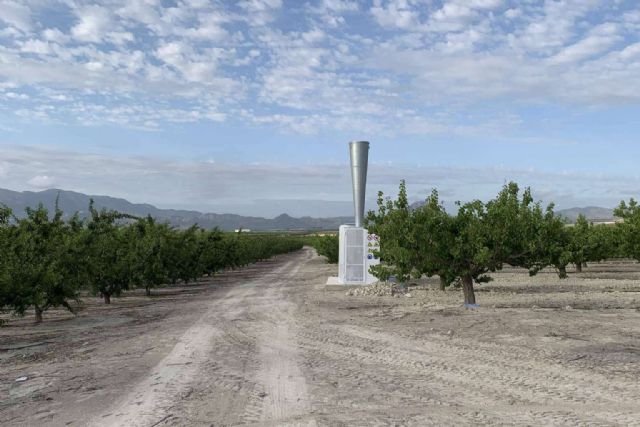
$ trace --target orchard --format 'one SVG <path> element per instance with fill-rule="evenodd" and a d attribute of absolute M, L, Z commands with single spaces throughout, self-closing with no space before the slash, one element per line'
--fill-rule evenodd
<path fill-rule="evenodd" d="M 624 219 L 623 223 L 612 225 L 592 225 L 581 215 L 574 226 L 569 226 L 555 213 L 553 204 L 543 207 L 540 202 L 534 202 L 529 187 L 523 191 L 514 182 L 506 184 L 495 198 L 487 202 L 476 200 L 466 203 L 457 203 L 457 213 L 448 213 L 440 201 L 437 191 L 433 191 L 422 206 L 412 209 L 408 202 L 406 187 L 403 180 L 396 200 L 385 198 L 381 191 L 378 196 L 377 211 L 369 211 L 367 218 L 368 231 L 380 236 L 381 246 L 379 253 L 382 263 L 372 268 L 374 274 L 383 281 L 394 275 L 399 281 L 439 275 L 441 290 L 451 285 L 462 287 L 465 304 L 476 304 L 474 285 L 490 281 L 492 273 L 502 269 L 506 265 L 526 268 L 531 276 L 548 267 L 555 269 L 561 279 L 567 276 L 567 265 L 574 264 L 578 272 L 587 262 L 595 262 L 610 258 L 625 257 L 640 259 L 639 243 L 640 229 L 640 208 L 633 199 L 629 204 L 622 202 L 615 214 Z"/>
<path fill-rule="evenodd" d="M 302 249 L 301 239 L 277 234 L 245 235 L 238 233 L 224 233 L 216 229 L 207 231 L 194 226 L 185 230 L 175 229 L 150 217 L 138 218 L 112 211 L 98 210 L 90 203 L 90 218 L 82 221 L 77 215 L 66 221 L 62 220 L 63 212 L 56 207 L 51 215 L 42 205 L 34 209 L 27 209 L 25 218 L 17 218 L 7 207 L 0 207 L 0 309 L 7 309 L 18 315 L 23 315 L 29 308 L 33 308 L 38 323 L 43 321 L 43 313 L 50 308 L 63 307 L 74 313 L 80 305 L 83 290 L 102 297 L 105 304 L 110 304 L 111 298 L 120 296 L 124 291 L 140 288 L 150 295 L 153 289 L 164 284 L 189 283 L 204 275 L 212 275 L 224 269 L 236 268 L 280 254 Z"/>

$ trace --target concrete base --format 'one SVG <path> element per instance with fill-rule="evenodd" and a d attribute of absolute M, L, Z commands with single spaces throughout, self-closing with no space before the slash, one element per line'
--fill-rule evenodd
<path fill-rule="evenodd" d="M 326 285 L 343 285 L 339 280 L 339 278 L 335 276 L 331 276 L 327 278 Z"/>
<path fill-rule="evenodd" d="M 342 291 L 352 289 L 359 288 L 370 285 L 365 283 L 357 284 L 348 284 L 340 283 L 338 277 L 329 277 L 327 280 L 325 287 L 324 285 L 324 290 Z"/>
<path fill-rule="evenodd" d="M 326 291 L 345 291 L 362 287 L 361 285 L 325 285 L 323 289 Z"/>

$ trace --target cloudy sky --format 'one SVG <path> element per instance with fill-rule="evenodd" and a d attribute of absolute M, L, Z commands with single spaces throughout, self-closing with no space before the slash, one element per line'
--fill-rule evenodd
<path fill-rule="evenodd" d="M 194 0 L 0 0 L 0 188 L 37 190 L 54 187 L 94 194 L 106 194 L 167 207 L 271 216 L 279 214 L 325 216 L 351 213 L 347 142 L 353 139 L 371 140 L 369 183 L 370 199 L 379 190 L 394 194 L 399 180 L 406 177 L 411 199 L 421 199 L 435 186 L 447 201 L 491 198 L 508 179 L 532 186 L 536 197 L 564 208 L 590 205 L 613 206 L 621 199 L 640 195 L 640 3 L 636 0 L 360 0 L 240 0 L 236 1 Z"/>

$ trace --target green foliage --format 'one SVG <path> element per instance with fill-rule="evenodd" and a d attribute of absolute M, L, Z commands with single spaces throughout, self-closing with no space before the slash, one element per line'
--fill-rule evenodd
<path fill-rule="evenodd" d="M 372 267 L 372 273 L 382 280 L 386 280 L 392 275 L 402 282 L 416 275 L 418 250 L 416 243 L 413 212 L 409 208 L 405 182 L 401 180 L 397 200 L 385 199 L 382 192 L 378 192 L 378 212 L 369 211 L 365 220 L 365 225 L 370 233 L 378 235 L 380 241 L 384 243 L 375 255 L 386 261 L 386 263 Z"/>
<path fill-rule="evenodd" d="M 596 262 L 611 258 L 622 258 L 630 256 L 625 251 L 625 247 L 624 243 L 625 237 L 625 228 L 620 224 L 601 224 L 597 225 L 592 225 L 590 229 L 589 239 L 590 251 L 587 261 Z"/>
<path fill-rule="evenodd" d="M 45 208 L 27 209 L 26 219 L 15 219 L 10 210 L 0 204 L 0 309 L 8 309 L 21 316 L 30 307 L 34 307 L 37 321 L 42 321 L 42 313 L 52 307 L 62 306 L 73 312 L 79 302 L 79 290 L 85 289 L 104 298 L 105 303 L 110 303 L 112 296 L 118 296 L 124 291 L 137 287 L 146 289 L 148 295 L 153 288 L 167 283 L 190 282 L 205 274 L 211 275 L 226 268 L 236 268 L 280 254 L 302 249 L 302 241 L 298 238 L 277 234 L 241 235 L 234 233 L 223 233 L 218 230 L 204 231 L 195 226 L 185 230 L 177 230 L 164 223 L 160 224 L 150 217 L 138 218 L 112 211 L 94 209 L 93 201 L 89 205 L 90 218 L 85 222 L 74 216 L 66 222 L 62 220 L 62 212 L 56 208 L 52 219 Z"/>
<path fill-rule="evenodd" d="M 608 224 L 595 225 L 591 223 L 581 214 L 577 220 L 574 226 L 567 229 L 569 236 L 569 261 L 576 265 L 577 271 L 582 271 L 582 266 L 589 262 L 597 262 L 608 258 L 625 256 L 624 247 L 622 240 L 622 236 L 625 226 L 607 225 Z M 624 235 L 629 235 L 625 231 Z"/>
<path fill-rule="evenodd" d="M 0 204 L 0 310 L 6 306 L 11 307 L 12 293 L 12 284 L 10 272 L 11 266 L 14 261 L 14 257 L 10 237 L 11 228 L 9 226 L 9 221 L 12 216 L 12 211 L 4 205 Z M 2 321 L 0 321 L 0 325 L 2 325 Z"/>
<path fill-rule="evenodd" d="M 78 259 L 79 263 L 83 264 L 86 272 L 86 285 L 93 293 L 101 295 L 106 303 L 110 303 L 111 296 L 118 296 L 130 286 L 132 273 L 131 268 L 131 251 L 128 231 L 119 226 L 117 222 L 126 217 L 117 212 L 104 210 L 98 211 L 94 208 L 92 200 L 89 208 L 91 217 L 86 229 L 82 231 L 82 245 L 86 256 L 86 260 Z"/>
<path fill-rule="evenodd" d="M 326 235 L 322 236 L 312 236 L 305 239 L 306 243 L 314 247 L 319 255 L 327 257 L 327 263 L 335 264 L 339 262 L 339 239 L 338 235 Z"/>
<path fill-rule="evenodd" d="M 593 241 L 590 237 L 591 234 L 592 224 L 589 223 L 584 215 L 580 214 L 578 217 L 574 226 L 568 229 L 570 238 L 568 248 L 570 252 L 570 262 L 574 263 L 578 271 L 581 271 L 582 265 L 589 261 L 593 251 L 591 245 Z"/>
<path fill-rule="evenodd" d="M 478 200 L 463 204 L 459 203 L 456 215 L 449 215 L 439 201 L 438 193 L 434 190 L 423 205 L 415 209 L 409 207 L 405 182 L 401 181 L 397 200 L 386 199 L 379 192 L 377 212 L 368 212 L 366 224 L 370 232 L 379 235 L 381 244 L 379 253 L 382 263 L 371 268 L 372 273 L 383 281 L 394 275 L 402 281 L 423 276 L 439 275 L 442 289 L 451 284 L 462 285 L 466 303 L 473 303 L 475 299 L 473 285 L 491 280 L 490 273 L 500 270 L 505 265 L 527 268 L 531 276 L 547 267 L 554 267 L 561 279 L 567 277 L 566 266 L 573 262 L 579 270 L 586 263 L 613 257 L 630 256 L 640 260 L 640 207 L 633 199 L 628 205 L 622 202 L 615 215 L 625 218 L 625 223 L 615 226 L 590 224 L 582 215 L 573 227 L 568 227 L 554 212 L 552 204 L 543 209 L 539 202 L 535 203 L 528 188 L 521 192 L 516 183 L 506 184 L 495 198 L 485 203 Z"/>
<path fill-rule="evenodd" d="M 462 283 L 466 303 L 475 303 L 473 284 L 491 280 L 489 273 L 501 269 L 504 264 L 528 268 L 532 275 L 549 264 L 563 268 L 566 263 L 564 259 L 566 247 L 564 225 L 553 213 L 552 204 L 544 212 L 539 203 L 534 203 L 529 188 L 521 194 L 515 182 L 505 185 L 496 198 L 486 203 L 477 200 L 459 205 L 457 215 L 449 215 L 439 201 L 437 192 L 433 191 L 423 206 L 413 210 L 409 208 L 405 183 L 401 182 L 397 200 L 384 199 L 381 192 L 378 198 L 378 212 L 368 212 L 367 225 L 370 231 L 380 236 L 381 248 L 378 254 L 383 262 L 378 266 L 372 267 L 372 272 L 383 281 L 392 275 L 403 281 L 411 277 L 440 275 L 442 287 L 454 283 Z"/>
<path fill-rule="evenodd" d="M 53 217 L 49 218 L 48 211 L 41 205 L 35 209 L 27 208 L 25 218 L 16 220 L 15 226 L 8 226 L 5 218 L 3 227 L 4 253 L 2 264 L 2 289 L 0 307 L 10 307 L 16 314 L 23 315 L 30 306 L 34 307 L 37 322 L 41 322 L 43 312 L 52 307 L 62 306 L 73 312 L 71 301 L 78 301 L 79 278 L 78 271 L 74 263 L 68 262 L 75 252 L 76 241 L 73 227 L 74 223 L 68 224 L 62 221 L 62 212 L 56 207 Z M 6 209 L 2 216 L 6 217 Z"/>
<path fill-rule="evenodd" d="M 230 241 L 227 247 L 228 253 L 228 266 L 233 267 L 241 267 L 257 261 L 265 260 L 279 254 L 300 250 L 303 246 L 302 239 L 285 235 L 269 234 L 254 235 L 250 234 L 235 233 L 226 236 Z"/>
<path fill-rule="evenodd" d="M 127 229 L 129 248 L 129 267 L 131 271 L 130 277 L 133 286 L 145 288 L 146 294 L 150 296 L 151 289 L 157 287 L 171 279 L 171 283 L 175 283 L 181 274 L 180 265 L 181 258 L 175 253 L 181 249 L 177 244 L 178 236 L 173 236 L 169 227 L 164 224 L 158 225 L 152 216 L 139 220 Z M 174 248 L 173 243 L 177 243 Z"/>
<path fill-rule="evenodd" d="M 632 197 L 628 204 L 622 200 L 620 204 L 614 211 L 614 215 L 623 219 L 623 222 L 616 225 L 619 231 L 619 242 L 621 247 L 621 251 L 624 255 L 640 261 L 640 207 L 637 202 Z"/>
<path fill-rule="evenodd" d="M 534 275 L 541 270 L 547 267 L 554 267 L 560 278 L 567 278 L 566 267 L 571 258 L 571 253 L 569 248 L 570 240 L 570 235 L 566 225 L 561 218 L 556 215 L 553 210 L 552 204 L 547 207 L 544 213 L 539 209 L 533 220 L 534 231 L 529 237 L 531 239 L 531 253 L 529 265 L 522 265 L 529 268 L 530 275 Z"/>

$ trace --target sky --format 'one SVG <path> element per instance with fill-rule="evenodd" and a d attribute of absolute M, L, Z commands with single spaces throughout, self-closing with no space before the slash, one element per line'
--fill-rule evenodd
<path fill-rule="evenodd" d="M 119 197 L 163 207 L 272 217 L 284 212 L 296 216 L 348 215 L 353 212 L 347 142 L 351 140 L 370 140 L 367 209 L 374 208 L 377 191 L 394 196 L 401 178 L 406 180 L 411 201 L 423 199 L 436 187 L 446 202 L 491 199 L 508 180 L 531 187 L 535 198 L 562 208 L 593 205 L 613 207 L 623 199 L 640 196 L 640 3 L 636 0 L 360 0 L 247 0 L 225 1 L 191 0 L 0 0 L 0 188 L 35 191 L 54 188 Z"/>

